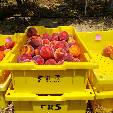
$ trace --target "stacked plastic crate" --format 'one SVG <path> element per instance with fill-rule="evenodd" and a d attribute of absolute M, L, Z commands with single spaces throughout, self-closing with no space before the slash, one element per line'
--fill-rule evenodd
<path fill-rule="evenodd" d="M 2 63 L 0 64 L 5 63 L 6 59 L 8 59 L 11 53 L 11 51 L 14 51 L 17 45 L 17 41 L 18 43 L 20 39 L 12 37 L 14 36 L 12 35 L 1 35 L 0 33 L 0 53 L 1 51 L 0 56 L 1 54 L 0 59 L 0 63 Z M 10 71 L 9 72 L 6 68 L 6 70 L 0 70 L 0 109 L 1 109 L 7 106 L 8 103 L 5 101 L 5 94 L 9 85 L 9 84 L 11 80 L 11 76 Z M 12 44 L 14 41 L 15 45 L 13 47 L 13 43 L 11 46 L 12 46 L 10 49 L 9 41 L 12 41 Z"/>
<path fill-rule="evenodd" d="M 95 112 L 102 113 L 109 113 L 113 112 L 113 103 L 112 105 L 113 99 L 113 60 L 108 57 L 105 57 L 101 54 L 103 53 L 103 49 L 110 44 L 111 45 L 113 45 L 113 37 L 112 39 L 113 32 L 112 30 L 108 30 L 110 31 L 90 32 L 86 33 L 86 32 L 78 34 L 82 41 L 83 45 L 87 46 L 87 50 L 89 51 L 91 56 L 92 56 L 92 62 L 97 62 L 99 65 L 99 69 L 95 69 L 89 72 L 89 80 L 94 90 L 95 94 L 95 101 L 92 102 L 93 107 Z"/>
<path fill-rule="evenodd" d="M 92 69 L 97 68 L 97 65 L 89 61 L 90 58 L 84 46 L 82 46 L 80 41 L 77 37 L 76 32 L 74 27 L 68 26 L 60 26 L 56 28 L 47 28 L 40 26 L 38 27 L 34 26 L 34 28 L 38 29 L 39 34 L 48 33 L 50 34 L 56 32 L 62 31 L 66 31 L 70 34 L 72 35 L 76 35 L 76 39 L 81 46 L 81 48 L 83 51 L 83 61 L 81 62 L 64 62 L 64 64 L 60 65 L 36 65 L 36 64 L 32 62 L 22 63 L 17 63 L 17 56 L 19 55 L 19 51 L 21 47 L 25 44 L 26 44 L 26 33 L 16 34 L 15 35 L 16 38 L 22 38 L 21 43 L 18 43 L 18 44 L 17 48 L 13 51 L 9 59 L 5 60 L 7 62 L 11 61 L 11 63 L 6 63 L 1 65 L 1 69 L 7 69 L 12 71 L 12 75 L 13 87 L 8 89 L 8 90 L 5 96 L 7 101 L 13 101 L 15 113 L 58 113 L 56 112 L 63 113 L 84 113 L 86 112 L 87 102 L 89 100 L 93 100 L 94 98 L 94 94 L 91 88 L 87 89 L 86 87 L 87 83 L 87 74 L 91 68 Z"/>

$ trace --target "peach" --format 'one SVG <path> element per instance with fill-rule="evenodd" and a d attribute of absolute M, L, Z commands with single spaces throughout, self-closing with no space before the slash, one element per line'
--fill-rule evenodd
<path fill-rule="evenodd" d="M 81 54 L 81 50 L 79 46 L 75 45 L 72 45 L 69 49 L 69 53 L 75 57 L 77 57 Z"/>
<path fill-rule="evenodd" d="M 0 51 L 0 61 L 2 61 L 5 56 L 4 53 L 4 51 Z"/>
<path fill-rule="evenodd" d="M 0 47 L 0 51 L 4 51 L 5 50 L 5 46 L 3 45 L 1 46 Z"/>
<path fill-rule="evenodd" d="M 110 57 L 110 54 L 113 53 L 113 46 L 106 46 L 108 47 L 104 48 L 103 53 L 104 56 L 106 57 Z"/>
<path fill-rule="evenodd" d="M 65 31 L 61 31 L 63 32 L 60 32 L 59 36 L 59 40 L 62 41 L 63 40 L 67 41 L 69 37 L 69 34 Z"/>
<path fill-rule="evenodd" d="M 27 36 L 30 37 L 38 35 L 37 34 L 37 30 L 34 28 L 32 27 L 28 29 L 27 32 Z"/>
<path fill-rule="evenodd" d="M 50 41 L 58 41 L 59 37 L 58 33 L 53 33 L 50 37 Z"/>
<path fill-rule="evenodd" d="M 44 59 L 39 55 L 34 56 L 33 58 L 37 64 L 42 65 L 44 64 Z"/>
<path fill-rule="evenodd" d="M 14 47 L 15 43 L 16 42 L 14 42 L 10 41 L 12 42 L 7 42 L 5 43 L 5 47 L 8 49 L 12 49 Z"/>
<path fill-rule="evenodd" d="M 22 47 L 21 50 L 21 54 L 29 54 L 34 55 L 34 48 L 30 45 L 24 45 L 23 49 Z"/>
<path fill-rule="evenodd" d="M 48 39 L 49 41 L 50 37 L 48 33 L 46 33 L 42 35 L 42 39 Z"/>
<path fill-rule="evenodd" d="M 46 61 L 45 64 L 48 65 L 54 65 L 58 63 L 54 60 L 56 59 L 50 59 Z"/>
<path fill-rule="evenodd" d="M 32 56 L 28 54 L 24 54 L 19 56 L 18 55 L 17 62 L 27 62 L 32 61 Z"/>
<path fill-rule="evenodd" d="M 47 39 L 43 39 L 42 42 L 43 45 L 47 44 L 48 46 L 50 43 L 51 42 Z"/>
<path fill-rule="evenodd" d="M 31 42 L 30 43 L 33 47 L 37 47 L 41 45 L 42 45 L 42 39 L 40 35 L 36 35 L 38 36 L 32 36 L 31 38 Z"/>
<path fill-rule="evenodd" d="M 40 54 L 44 59 L 48 59 L 53 58 L 53 51 L 51 47 L 47 45 L 46 46 L 42 46 L 40 50 Z"/>
<path fill-rule="evenodd" d="M 64 49 L 60 48 L 56 49 L 56 50 L 54 54 L 55 60 L 58 61 L 64 60 L 67 55 L 66 51 Z"/>
<path fill-rule="evenodd" d="M 35 56 L 36 55 L 39 55 L 40 53 L 38 48 L 37 47 L 34 51 Z"/>

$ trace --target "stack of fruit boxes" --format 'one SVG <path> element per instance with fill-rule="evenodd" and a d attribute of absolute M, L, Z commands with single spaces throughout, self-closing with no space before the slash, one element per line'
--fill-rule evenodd
<path fill-rule="evenodd" d="M 1 35 L 0 33 L 0 64 L 4 64 L 6 61 L 7 58 L 8 60 L 12 50 L 13 52 L 17 46 L 17 44 L 20 40 L 20 37 L 19 39 L 14 37 L 12 36 L 14 35 Z M 0 70 L 0 109 L 5 108 L 7 106 L 7 102 L 5 100 L 5 92 L 6 92 L 8 87 L 11 80 L 11 76 L 10 71 L 9 72 L 6 68 L 6 70 Z"/>
<path fill-rule="evenodd" d="M 78 33 L 79 37 L 80 37 L 81 43 L 87 47 L 87 49 L 92 57 L 92 62 L 97 62 L 99 65 L 99 69 L 95 69 L 89 72 L 89 77 L 88 77 L 91 84 L 94 90 L 95 94 L 95 101 L 93 101 L 93 104 L 94 112 L 103 113 L 101 112 L 106 113 L 113 112 L 113 79 L 113 62 L 112 58 L 108 57 L 104 57 L 106 56 L 105 54 L 110 54 L 110 52 L 109 50 L 105 51 L 105 48 L 109 46 L 110 47 L 111 48 L 110 46 L 113 46 L 113 40 L 112 36 L 113 34 L 113 30 L 108 30 L 110 31 L 106 31 L 88 32 Z M 108 49 L 110 48 L 106 48 Z M 106 55 L 108 56 L 110 55 Z M 104 55 L 103 53 L 104 52 Z"/>
<path fill-rule="evenodd" d="M 71 36 L 73 36 L 77 43 L 80 47 L 81 51 L 80 62 L 63 62 L 63 64 L 58 64 L 50 65 L 51 62 L 46 63 L 42 65 L 38 65 L 40 62 L 36 60 L 35 59 L 36 62 L 31 61 L 28 56 L 27 63 L 26 60 L 22 60 L 23 57 L 19 57 L 21 56 L 19 50 L 27 44 L 28 37 L 30 34 L 25 33 L 20 33 L 15 34 L 15 37 L 23 39 L 19 44 L 18 42 L 18 46 L 15 51 L 13 51 L 10 57 L 7 61 L 9 60 L 13 63 L 6 63 L 1 65 L 1 69 L 7 69 L 12 71 L 13 87 L 9 89 L 8 90 L 6 94 L 6 100 L 9 101 L 13 101 L 15 113 L 43 113 L 48 112 L 55 113 L 59 112 L 60 113 L 85 113 L 86 111 L 87 104 L 87 100 L 92 100 L 94 99 L 94 95 L 92 89 L 88 89 L 86 88 L 87 82 L 87 73 L 88 73 L 90 69 L 98 68 L 97 64 L 91 63 L 89 60 L 90 58 L 84 46 L 82 46 L 80 40 L 79 40 L 74 27 L 68 26 L 60 26 L 56 28 L 47 28 L 40 26 L 33 26 L 38 32 L 40 35 L 45 33 L 49 34 L 61 32 L 65 31 L 66 32 Z M 36 44 L 37 41 L 33 40 L 36 38 L 33 38 L 32 41 Z M 21 53 L 23 52 L 21 49 Z M 34 32 L 32 33 L 35 33 L 35 29 Z M 39 37 L 39 35 L 36 36 Z M 19 61 L 20 63 L 17 62 Z"/>

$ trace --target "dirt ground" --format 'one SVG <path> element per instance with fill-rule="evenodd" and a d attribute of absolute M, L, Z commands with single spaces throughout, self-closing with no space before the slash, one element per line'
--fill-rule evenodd
<path fill-rule="evenodd" d="M 24 32 L 27 26 L 39 25 L 47 27 L 56 27 L 62 25 L 71 25 L 76 27 L 77 31 L 81 32 L 84 31 L 93 31 L 102 30 L 107 31 L 105 30 L 113 29 L 113 18 L 109 17 L 92 18 L 87 18 L 79 19 L 81 18 L 76 19 L 70 18 L 49 18 L 51 19 L 46 18 L 30 17 L 11 17 L 4 20 L 1 20 L 0 23 L 0 33 L 3 34 L 14 34 L 16 32 Z"/>

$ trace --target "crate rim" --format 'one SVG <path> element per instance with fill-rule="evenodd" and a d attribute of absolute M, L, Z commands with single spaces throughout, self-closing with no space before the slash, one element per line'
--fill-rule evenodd
<path fill-rule="evenodd" d="M 0 69 L 11 70 L 61 70 L 76 69 L 93 69 L 98 68 L 98 66 L 96 62 L 95 64 L 91 62 L 79 62 L 81 63 L 77 62 L 73 63 L 75 62 L 65 62 L 61 65 L 37 65 L 33 62 L 27 62 L 25 63 L 0 63 Z M 22 68 L 23 67 L 25 68 Z"/>
<path fill-rule="evenodd" d="M 91 89 L 86 89 L 86 90 L 81 92 L 79 91 L 74 92 L 70 93 L 65 93 L 61 96 L 37 96 L 36 94 L 26 93 L 15 93 L 15 91 L 10 89 L 8 89 L 5 95 L 6 100 L 9 101 L 61 101 L 76 100 L 94 100 L 94 95 L 95 97 L 93 90 Z"/>
<path fill-rule="evenodd" d="M 3 84 L 0 84 L 0 91 L 6 91 L 7 88 L 11 80 L 11 73 Z"/>

